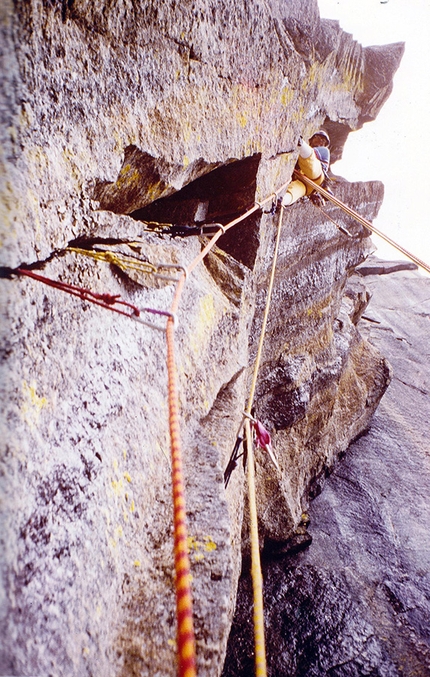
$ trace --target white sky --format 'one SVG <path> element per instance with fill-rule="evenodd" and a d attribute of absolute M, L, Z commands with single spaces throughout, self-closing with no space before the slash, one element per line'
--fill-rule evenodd
<path fill-rule="evenodd" d="M 430 159 L 426 137 L 430 132 L 430 0 L 318 0 L 321 17 L 337 19 L 344 30 L 352 35 L 363 46 L 405 42 L 405 53 L 394 79 L 394 89 L 375 121 L 365 124 L 362 129 L 349 135 L 343 154 L 343 159 L 333 165 L 334 172 L 352 181 L 381 179 L 385 187 L 384 202 L 374 225 L 430 265 L 430 173 L 427 169 Z M 377 255 L 385 259 L 404 259 L 405 257 L 374 235 L 373 240 L 378 248 Z"/>

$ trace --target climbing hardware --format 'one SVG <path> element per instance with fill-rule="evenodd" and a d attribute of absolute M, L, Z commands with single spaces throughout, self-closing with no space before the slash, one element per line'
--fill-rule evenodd
<path fill-rule="evenodd" d="M 92 247 L 87 248 L 70 246 L 62 251 L 81 255 L 116 266 L 125 273 L 129 273 L 131 271 L 135 271 L 141 274 L 149 276 L 150 275 L 157 279 L 173 282 L 177 282 L 179 277 L 165 274 L 168 272 L 179 272 L 184 270 L 183 266 L 179 264 L 167 263 L 157 263 L 155 264 L 132 255 L 128 255 L 110 250 L 103 250 Z M 130 246 L 140 244 L 136 242 L 125 243 Z"/>
<path fill-rule="evenodd" d="M 237 466 L 238 459 L 243 457 L 243 461 L 244 469 L 246 466 L 246 459 L 247 455 L 245 450 L 240 453 L 240 448 L 244 440 L 244 433 L 243 433 L 245 418 L 249 419 L 253 433 L 253 440 L 259 448 L 263 449 L 268 455 L 274 466 L 279 470 L 279 465 L 273 450 L 271 443 L 271 436 L 264 426 L 256 419 L 252 416 L 244 412 L 236 439 L 235 444 L 224 474 L 224 483 L 227 488 L 232 473 Z"/>
<path fill-rule="evenodd" d="M 62 251 L 68 251 L 112 264 L 123 270 L 135 269 L 144 274 L 163 277 L 176 284 L 173 300 L 169 310 L 159 310 L 151 308 L 139 308 L 121 299 L 119 295 L 94 292 L 88 289 L 42 276 L 23 264 L 16 269 L 0 268 L 0 277 L 27 276 L 39 282 L 157 329 L 162 328 L 141 318 L 143 312 L 163 316 L 167 319 L 165 327 L 167 354 L 169 426 L 172 467 L 172 483 L 176 601 L 178 677 L 196 677 L 196 660 L 189 558 L 187 544 L 186 506 L 183 475 L 176 364 L 175 359 L 175 331 L 177 314 L 186 279 L 209 252 L 223 233 L 244 220 L 268 203 L 272 203 L 271 213 L 274 213 L 278 197 L 290 183 L 286 182 L 276 191 L 263 200 L 256 203 L 243 214 L 226 225 L 216 224 L 195 227 L 175 226 L 171 224 L 154 224 L 150 230 L 173 236 L 202 235 L 212 235 L 208 243 L 187 267 L 173 264 L 156 264 L 117 252 L 74 246 Z M 239 458 L 240 445 L 246 440 L 248 495 L 250 511 L 251 554 L 252 561 L 251 570 L 253 586 L 254 610 L 255 669 L 257 677 L 267 677 L 265 647 L 261 564 L 260 560 L 255 485 L 255 472 L 253 446 L 254 442 L 268 452 L 275 467 L 279 466 L 271 448 L 270 435 L 252 415 L 252 409 L 270 306 L 284 209 L 281 206 L 271 272 L 260 336 L 248 401 L 237 437 L 234 449 L 224 475 L 225 487 Z M 331 194 L 295 169 L 294 174 L 307 185 L 318 191 L 328 200 L 395 247 L 418 265 L 430 272 L 429 266 L 383 234 L 370 223 Z M 323 212 L 338 228 L 351 237 L 350 233 Z M 174 277 L 169 275 L 172 269 L 177 273 Z"/>

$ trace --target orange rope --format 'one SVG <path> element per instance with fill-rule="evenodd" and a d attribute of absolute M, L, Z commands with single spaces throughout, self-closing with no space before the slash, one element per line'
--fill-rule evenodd
<path fill-rule="evenodd" d="M 176 383 L 177 377 L 174 350 L 174 320 L 171 316 L 167 322 L 166 332 L 167 352 L 169 427 L 171 444 L 173 508 L 174 512 L 174 535 L 176 603 L 177 633 L 178 677 L 195 677 L 196 670 L 195 645 L 192 612 L 192 599 L 190 581 L 190 567 L 187 544 L 186 511 L 180 435 L 178 395 Z M 211 250 L 217 241 L 226 231 L 239 223 L 261 208 L 265 204 L 273 200 L 283 190 L 289 185 L 288 181 L 274 193 L 252 207 L 218 231 L 185 270 L 184 274 L 178 280 L 170 310 L 174 317 L 177 312 L 186 278 Z"/>
<path fill-rule="evenodd" d="M 192 612 L 192 600 L 190 586 L 190 566 L 187 543 L 187 534 L 184 489 L 180 437 L 178 403 L 174 349 L 174 319 L 169 317 L 166 328 L 169 412 L 169 425 L 171 441 L 172 476 L 172 487 L 174 514 L 174 546 L 176 581 L 177 637 L 178 673 L 179 677 L 195 677 L 196 673 L 195 654 L 195 647 Z"/>
<path fill-rule="evenodd" d="M 357 212 L 346 205 L 340 200 L 327 191 L 303 174 L 297 170 L 294 170 L 294 174 L 299 180 L 318 191 L 327 199 L 358 221 L 372 232 L 376 234 L 419 266 L 430 273 L 430 265 L 426 263 L 397 243 L 378 229 L 369 221 L 363 217 Z"/>

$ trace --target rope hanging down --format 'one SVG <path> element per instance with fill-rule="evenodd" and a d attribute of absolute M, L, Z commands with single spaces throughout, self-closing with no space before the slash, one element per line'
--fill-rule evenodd
<path fill-rule="evenodd" d="M 281 205 L 279 216 L 276 240 L 271 273 L 267 294 L 266 304 L 263 319 L 251 386 L 246 411 L 245 427 L 248 455 L 248 490 L 250 514 L 251 542 L 251 573 L 253 584 L 254 612 L 255 654 L 256 677 L 266 677 L 267 673 L 264 631 L 264 621 L 261 566 L 260 559 L 255 484 L 255 478 L 253 448 L 250 421 L 249 417 L 252 409 L 267 324 L 273 288 L 280 238 L 283 214 L 284 209 Z"/>
<path fill-rule="evenodd" d="M 196 677 L 195 644 L 193 621 L 192 599 L 190 585 L 190 566 L 187 543 L 186 508 L 185 503 L 178 407 L 178 398 L 175 360 L 174 351 L 174 321 L 169 318 L 166 329 L 169 415 L 169 427 L 171 442 L 172 480 L 172 487 L 174 522 L 174 554 L 176 578 L 175 584 L 176 590 L 178 671 L 179 677 Z"/>
<path fill-rule="evenodd" d="M 354 218 L 372 232 L 380 237 L 420 267 L 430 273 L 430 265 L 426 263 L 397 243 L 378 229 L 369 221 L 363 217 L 357 212 L 346 205 L 340 200 L 310 179 L 298 170 L 294 170 L 294 175 L 301 181 L 319 192 L 327 199 L 340 208 L 346 213 Z"/>
<path fill-rule="evenodd" d="M 169 318 L 166 329 L 166 337 L 168 356 L 167 366 L 168 372 L 168 401 L 173 481 L 172 485 L 174 512 L 175 567 L 176 574 L 178 677 L 196 677 L 191 585 L 189 573 L 190 567 L 187 546 L 187 527 L 185 519 L 186 512 L 184 494 L 184 484 L 180 433 L 178 395 L 176 386 L 177 374 L 174 346 L 174 323 Z M 213 247 L 222 234 L 262 208 L 264 204 L 276 200 L 278 194 L 274 193 L 262 201 L 258 203 L 218 231 L 188 266 L 178 281 L 170 310 L 173 317 L 177 314 L 186 278 L 205 257 Z M 256 614 L 259 624 L 255 634 L 258 639 L 258 677 L 265 677 L 267 671 L 262 671 L 261 665 L 265 665 L 264 631 L 259 620 L 263 618 L 262 600 L 261 567 L 260 568 L 260 581 L 256 593 L 258 610 Z M 277 191 L 280 192 L 287 187 L 288 181 Z"/>

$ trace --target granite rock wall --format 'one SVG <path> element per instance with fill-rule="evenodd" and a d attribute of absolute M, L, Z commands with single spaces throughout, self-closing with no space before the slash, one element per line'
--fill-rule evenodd
<path fill-rule="evenodd" d="M 200 250 L 205 238 L 172 238 L 155 233 L 149 222 L 193 225 L 207 221 L 227 222 L 289 180 L 297 157 L 296 140 L 325 125 L 333 137 L 333 157 L 339 157 L 349 132 L 375 117 L 389 94 L 403 45 L 363 49 L 333 21 L 320 20 L 316 2 L 265 3 L 159 2 L 48 2 L 40 0 L 5 0 L 0 9 L 2 50 L 1 181 L 2 422 L 1 666 L 2 674 L 109 675 L 166 675 L 175 674 L 175 636 L 171 485 L 167 416 L 166 353 L 164 333 L 11 273 L 22 262 L 46 276 L 103 293 L 117 294 L 137 307 L 170 308 L 174 284 L 89 258 L 67 247 L 113 249 L 151 263 L 187 265 Z M 311 204 L 297 204 L 286 212 L 271 316 L 256 401 L 256 412 L 272 433 L 281 472 L 274 471 L 261 453 L 256 456 L 261 545 L 280 545 L 295 533 L 315 482 L 368 424 L 389 379 L 388 363 L 360 335 L 351 319 L 361 298 L 343 300 L 348 275 L 373 249 L 367 233 L 328 207 L 328 213 L 351 230 L 350 239 Z M 242 554 L 247 548 L 243 471 L 237 468 L 226 492 L 222 478 L 244 408 L 261 320 L 277 218 L 264 209 L 227 234 L 187 282 L 178 316 L 176 342 L 199 675 L 213 675 L 221 670 L 234 607 Z M 337 195 L 372 219 L 382 202 L 383 185 L 335 183 Z"/>

